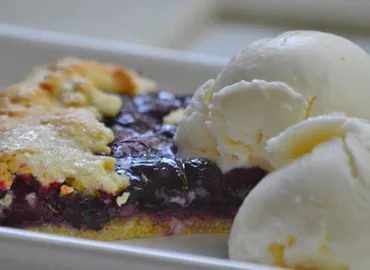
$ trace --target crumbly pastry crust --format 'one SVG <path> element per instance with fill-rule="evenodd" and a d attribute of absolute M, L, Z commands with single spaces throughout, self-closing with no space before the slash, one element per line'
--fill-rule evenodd
<path fill-rule="evenodd" d="M 112 241 L 160 236 L 182 235 L 199 234 L 224 234 L 230 231 L 232 221 L 229 219 L 219 219 L 217 218 L 204 220 L 194 217 L 180 220 L 175 218 L 170 219 L 158 220 L 154 217 L 150 215 L 142 213 L 133 217 L 113 220 L 106 224 L 103 229 L 98 231 L 89 229 L 79 230 L 70 226 L 65 224 L 55 225 L 48 224 L 41 226 L 28 228 L 33 231 L 58 234 L 95 240 L 108 241 Z"/>
<path fill-rule="evenodd" d="M 120 207 L 125 204 L 130 196 L 125 190 L 129 185 L 129 177 L 115 172 L 115 158 L 106 155 L 111 151 L 109 145 L 114 139 L 113 132 L 100 121 L 103 117 L 114 117 L 121 109 L 122 101 L 118 94 L 134 95 L 151 91 L 156 87 L 154 82 L 132 70 L 104 64 L 94 61 L 71 58 L 65 58 L 50 66 L 35 70 L 24 82 L 11 86 L 0 93 L 0 192 L 5 195 L 0 200 L 0 217 L 3 210 L 10 206 L 15 195 L 10 189 L 17 175 L 28 175 L 38 182 L 41 187 L 58 186 L 60 196 L 71 196 L 74 192 L 99 197 L 102 193 L 115 195 L 115 202 Z M 205 219 L 193 216 L 158 218 L 155 214 L 139 213 L 133 216 L 112 219 L 99 230 L 76 228 L 67 223 L 33 225 L 27 226 L 29 230 L 100 240 L 117 240 L 178 234 L 183 235 L 195 233 L 227 233 L 231 225 L 230 219 L 214 218 L 210 217 Z M 166 117 L 164 123 L 176 123 L 180 119 L 183 109 L 179 109 Z M 32 192 L 25 196 L 26 204 L 37 204 L 38 196 Z"/>
<path fill-rule="evenodd" d="M 3 189 L 9 189 L 15 174 L 29 174 L 34 176 L 43 186 L 47 186 L 54 182 L 62 183 L 69 179 L 68 184 L 73 188 L 84 192 L 91 193 L 102 190 L 115 195 L 129 185 L 128 178 L 115 173 L 115 158 L 98 156 L 93 153 L 100 153 L 109 154 L 110 150 L 107 145 L 114 140 L 113 132 L 97 120 L 104 116 L 113 116 L 117 114 L 122 104 L 121 100 L 115 93 L 137 94 L 139 90 L 148 91 L 155 87 L 155 83 L 131 70 L 117 67 L 112 65 L 105 65 L 95 61 L 86 61 L 74 58 L 65 58 L 50 66 L 36 71 L 23 82 L 10 87 L 0 94 L 0 156 L 1 180 Z"/>

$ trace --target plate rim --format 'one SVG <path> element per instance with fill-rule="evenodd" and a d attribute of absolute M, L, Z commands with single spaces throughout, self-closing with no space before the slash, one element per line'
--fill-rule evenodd
<path fill-rule="evenodd" d="M 0 226 L 0 242 L 5 241 L 15 241 L 23 243 L 46 246 L 50 248 L 56 247 L 64 249 L 67 248 L 79 251 L 83 250 L 102 255 L 121 256 L 123 255 L 138 259 L 144 256 L 148 259 L 160 262 L 186 264 L 190 266 L 217 267 L 218 270 L 236 269 L 253 270 L 265 270 L 282 269 L 279 268 L 251 263 L 237 262 L 229 260 L 207 256 L 188 254 L 179 252 L 169 251 L 163 252 L 163 250 L 154 248 L 140 247 L 128 244 L 90 240 L 72 237 L 36 232 L 26 230 L 4 227 Z"/>
<path fill-rule="evenodd" d="M 25 41 L 34 43 L 58 46 L 64 46 L 78 48 L 84 48 L 88 50 L 117 53 L 118 54 L 135 56 L 145 58 L 151 58 L 161 60 L 176 61 L 188 64 L 193 64 L 216 67 L 222 68 L 229 62 L 230 58 L 201 53 L 184 51 L 172 49 L 155 47 L 147 45 L 136 44 L 120 41 L 105 40 L 101 38 L 85 37 L 77 35 L 62 33 L 46 30 L 42 30 L 34 28 L 15 25 L 0 22 L 0 38 L 14 39 L 20 41 Z"/>

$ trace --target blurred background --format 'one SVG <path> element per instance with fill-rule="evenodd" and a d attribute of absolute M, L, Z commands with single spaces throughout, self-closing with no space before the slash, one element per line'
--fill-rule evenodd
<path fill-rule="evenodd" d="M 0 14 L 0 22 L 29 27 L 108 40 L 133 43 L 158 47 L 197 52 L 228 57 L 234 55 L 253 41 L 262 38 L 272 36 L 283 31 L 293 29 L 311 29 L 334 32 L 351 39 L 370 52 L 370 1 L 364 0 L 131 0 L 28 0 L 0 0 L 1 5 Z"/>

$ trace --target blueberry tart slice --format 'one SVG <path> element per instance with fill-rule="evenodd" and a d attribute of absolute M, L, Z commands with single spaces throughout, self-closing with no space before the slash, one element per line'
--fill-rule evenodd
<path fill-rule="evenodd" d="M 8 88 L 0 93 L 0 225 L 99 240 L 115 240 L 181 234 L 208 233 L 225 233 L 229 231 L 233 217 L 248 192 L 267 174 L 260 168 L 235 169 L 223 174 L 217 165 L 210 160 L 198 158 L 184 159 L 177 157 L 174 137 L 176 126 L 184 108 L 189 104 L 190 97 L 173 95 L 165 92 L 154 92 L 156 84 L 136 71 L 92 61 L 70 58 L 65 58 L 52 65 L 36 70 L 23 82 Z"/>

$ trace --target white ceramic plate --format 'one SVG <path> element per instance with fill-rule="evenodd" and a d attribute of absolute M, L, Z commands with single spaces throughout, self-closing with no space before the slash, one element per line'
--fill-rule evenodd
<path fill-rule="evenodd" d="M 0 269 L 27 269 L 50 270 L 66 269 L 83 270 L 102 269 L 106 270 L 121 269 L 139 270 L 144 269 L 172 270 L 189 269 L 247 269 L 252 270 L 273 269 L 249 264 L 235 263 L 227 260 L 227 235 L 204 236 L 169 237 L 145 240 L 133 240 L 110 243 L 84 240 L 31 232 L 0 227 Z M 59 57 L 72 56 L 96 59 L 140 69 L 148 76 L 156 80 L 161 89 L 178 93 L 191 93 L 204 81 L 215 76 L 227 61 L 226 59 L 194 54 L 187 54 L 171 51 L 155 50 L 151 48 L 102 41 L 57 34 L 22 28 L 0 25 L 0 87 L 2 88 L 21 80 L 36 66 L 56 61 Z"/>

